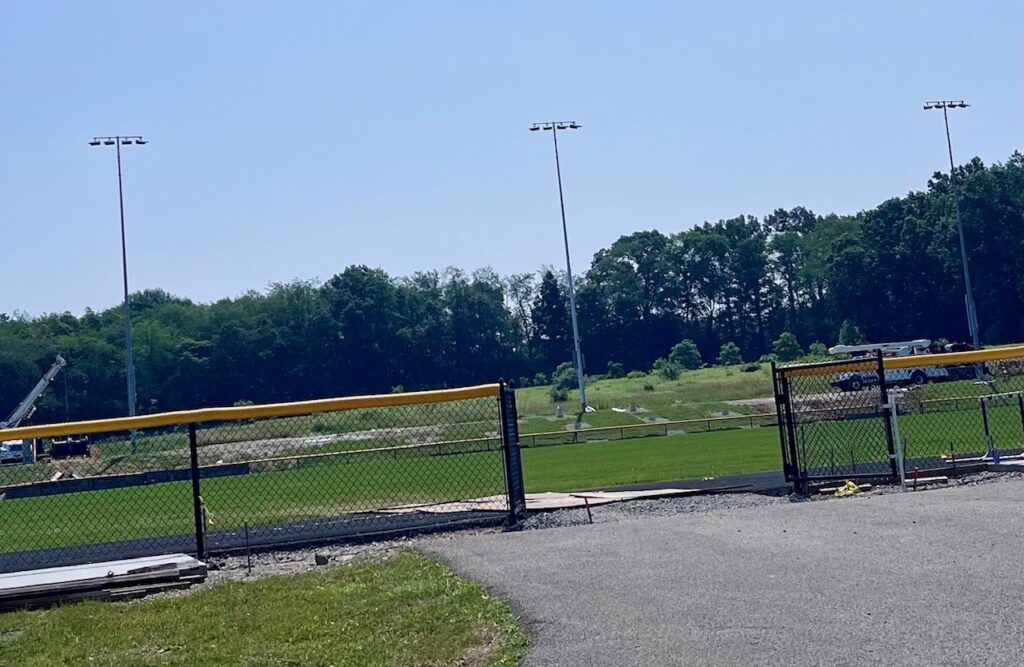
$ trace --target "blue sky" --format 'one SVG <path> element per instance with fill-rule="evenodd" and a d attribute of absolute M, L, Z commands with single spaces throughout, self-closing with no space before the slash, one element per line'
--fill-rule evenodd
<path fill-rule="evenodd" d="M 912 1 L 474 3 L 467 2 L 4 3 L 0 23 L 3 149 L 0 155 L 0 312 L 80 311 L 117 304 L 121 287 L 114 151 L 86 146 L 92 135 L 141 133 L 152 142 L 123 156 L 131 289 L 157 287 L 204 302 L 296 278 L 327 278 L 353 263 L 369 264 L 397 275 L 455 265 L 469 270 L 487 265 L 504 274 L 562 262 L 551 136 L 526 131 L 532 121 L 574 118 L 584 127 L 560 139 L 573 260 L 582 269 L 596 250 L 639 228 L 675 232 L 704 221 L 804 204 L 817 212 L 852 213 L 922 186 L 946 161 L 941 115 L 920 109 L 928 98 L 963 98 L 975 106 L 952 117 L 956 157 L 1001 161 L 1024 144 L 1024 12 L 1020 0 Z"/>

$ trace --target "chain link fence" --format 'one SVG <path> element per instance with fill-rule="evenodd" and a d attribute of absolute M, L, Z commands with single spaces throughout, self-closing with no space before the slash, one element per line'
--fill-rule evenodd
<path fill-rule="evenodd" d="M 879 351 L 875 357 L 773 367 L 773 379 L 786 479 L 803 492 L 814 482 L 842 479 L 898 477 L 901 471 L 909 476 L 936 470 L 945 470 L 1024 458 L 1024 346 L 959 353 L 884 358 Z"/>
<path fill-rule="evenodd" d="M 432 529 L 457 524 L 515 522 L 525 511 L 513 391 L 497 384 L 465 389 L 197 411 L 114 420 L 24 428 L 4 432 L 4 439 L 25 439 L 28 461 L 0 466 L 0 572 L 181 551 L 201 554 Z"/>

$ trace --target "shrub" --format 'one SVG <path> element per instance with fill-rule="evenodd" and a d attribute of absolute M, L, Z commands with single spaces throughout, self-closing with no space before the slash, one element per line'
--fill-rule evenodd
<path fill-rule="evenodd" d="M 393 386 L 390 393 L 395 394 L 404 393 L 405 391 L 404 386 L 400 384 L 399 385 Z"/>
<path fill-rule="evenodd" d="M 549 392 L 552 402 L 562 402 L 568 400 L 568 392 L 567 390 L 556 385 L 552 385 Z"/>
<path fill-rule="evenodd" d="M 652 371 L 657 373 L 666 380 L 674 380 L 678 378 L 680 374 L 680 368 L 674 363 L 664 358 L 659 358 L 654 363 Z"/>
<path fill-rule="evenodd" d="M 669 355 L 669 361 L 682 369 L 696 369 L 700 367 L 702 363 L 701 355 L 695 343 L 689 339 L 685 339 L 672 348 Z"/>
<path fill-rule="evenodd" d="M 634 370 L 627 373 L 626 377 L 630 379 L 638 379 L 646 377 L 647 373 L 638 370 Z"/>
<path fill-rule="evenodd" d="M 772 363 L 778 361 L 778 359 L 776 355 L 769 353 L 770 354 L 765 354 L 760 357 L 758 361 L 761 363 Z"/>
<path fill-rule="evenodd" d="M 828 356 L 828 349 L 826 345 L 820 342 L 814 342 L 809 346 L 808 350 L 809 356 L 820 357 L 824 357 Z"/>
<path fill-rule="evenodd" d="M 752 363 L 748 363 L 743 365 L 740 369 L 743 372 L 755 372 L 761 370 L 761 364 L 754 362 Z"/>
<path fill-rule="evenodd" d="M 573 364 L 569 362 L 562 362 L 556 369 L 551 378 L 553 386 L 568 390 L 576 387 L 578 383 L 577 373 Z"/>
<path fill-rule="evenodd" d="M 643 391 L 653 392 L 655 388 L 653 384 L 648 383 L 643 386 Z"/>
<path fill-rule="evenodd" d="M 802 356 L 803 352 L 795 336 L 790 332 L 786 331 L 781 334 L 777 340 L 773 342 L 772 350 L 779 360 L 783 362 L 792 361 Z"/>
<path fill-rule="evenodd" d="M 721 346 L 718 358 L 718 364 L 725 366 L 734 365 L 742 363 L 742 357 L 738 347 L 734 342 L 730 341 Z"/>
<path fill-rule="evenodd" d="M 609 379 L 617 379 L 625 377 L 625 372 L 623 364 L 617 362 L 609 361 L 607 367 L 607 372 L 606 374 Z"/>
<path fill-rule="evenodd" d="M 535 375 L 533 381 L 534 386 L 542 386 L 550 384 L 550 381 L 547 374 L 540 372 Z"/>

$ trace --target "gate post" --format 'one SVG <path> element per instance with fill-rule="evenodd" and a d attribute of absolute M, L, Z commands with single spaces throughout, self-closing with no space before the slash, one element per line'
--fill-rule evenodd
<path fill-rule="evenodd" d="M 880 409 L 882 413 L 889 456 L 891 475 L 894 479 L 899 477 L 897 458 L 892 425 L 892 421 L 896 416 L 890 408 L 883 357 L 881 350 L 877 350 L 877 374 L 880 390 Z"/>
<path fill-rule="evenodd" d="M 781 378 L 775 361 L 771 361 L 771 370 L 776 411 L 783 465 L 784 478 L 787 482 L 792 481 L 794 476 L 793 471 L 794 462 L 789 452 L 783 415 L 783 406 L 788 397 L 781 388 Z"/>
<path fill-rule="evenodd" d="M 501 381 L 499 401 L 504 460 L 509 512 L 509 522 L 513 527 L 526 516 L 525 487 L 523 477 L 518 427 L 518 417 L 514 390 Z"/>
<path fill-rule="evenodd" d="M 784 369 L 777 368 L 775 362 L 772 362 L 773 387 L 775 395 L 777 418 L 781 445 L 785 480 L 793 483 L 795 493 L 802 494 L 806 493 L 807 482 L 806 477 L 801 475 L 801 466 L 799 461 L 791 394 L 789 380 L 786 376 Z"/>
<path fill-rule="evenodd" d="M 206 557 L 205 542 L 205 527 L 203 516 L 202 500 L 200 494 L 200 474 L 198 462 L 197 441 L 196 427 L 195 423 L 189 423 L 188 430 L 193 505 L 195 528 L 196 554 L 198 559 L 202 560 Z"/>

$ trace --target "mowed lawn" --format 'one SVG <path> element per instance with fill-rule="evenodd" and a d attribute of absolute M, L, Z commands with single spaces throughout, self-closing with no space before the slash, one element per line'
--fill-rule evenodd
<path fill-rule="evenodd" d="M 322 463 L 293 469 L 240 476 L 203 479 L 202 494 L 211 522 L 209 531 L 322 517 L 399 505 L 501 495 L 504 491 L 503 458 L 499 451 L 450 456 L 384 457 L 345 463 L 324 459 Z M 576 490 L 634 483 L 777 469 L 781 466 L 776 428 L 756 428 L 593 443 L 522 449 L 524 475 L 528 491 Z M 190 482 L 174 482 L 144 486 L 0 501 L 0 552 L 175 535 L 187 535 L 194 531 Z"/>
<path fill-rule="evenodd" d="M 502 452 L 496 451 L 436 456 L 390 454 L 362 459 L 319 459 L 298 467 L 246 475 L 203 479 L 202 492 L 213 531 L 298 521 L 404 505 L 503 495 L 505 489 Z M 782 468 L 777 428 L 761 427 L 521 449 L 527 490 L 532 492 L 594 489 L 639 483 L 776 470 Z M 190 482 L 173 483 L 0 501 L 0 552 L 185 534 L 194 531 Z M 886 462 L 888 458 L 884 429 L 879 418 L 802 423 L 799 437 L 812 468 Z M 909 458 L 948 455 L 953 442 L 971 441 L 973 453 L 985 451 L 983 426 L 977 409 L 900 416 L 900 425 Z M 1024 448 L 1019 409 L 1000 405 L 989 414 L 995 445 L 1004 451 Z M 958 455 L 966 454 L 961 443 Z"/>
<path fill-rule="evenodd" d="M 0 664 L 27 667 L 58 665 L 186 665 L 197 667 L 228 665 L 361 665 L 406 666 L 451 664 L 501 666 L 517 664 L 527 641 L 508 606 L 476 584 L 459 579 L 450 569 L 416 552 L 404 552 L 384 562 L 365 561 L 296 575 L 270 577 L 255 581 L 227 583 L 183 596 L 126 603 L 88 602 L 39 611 L 10 613 L 0 616 Z"/>
<path fill-rule="evenodd" d="M 657 481 L 714 476 L 782 469 L 777 428 L 754 428 L 602 442 L 523 449 L 522 454 L 527 491 L 570 491 Z"/>

